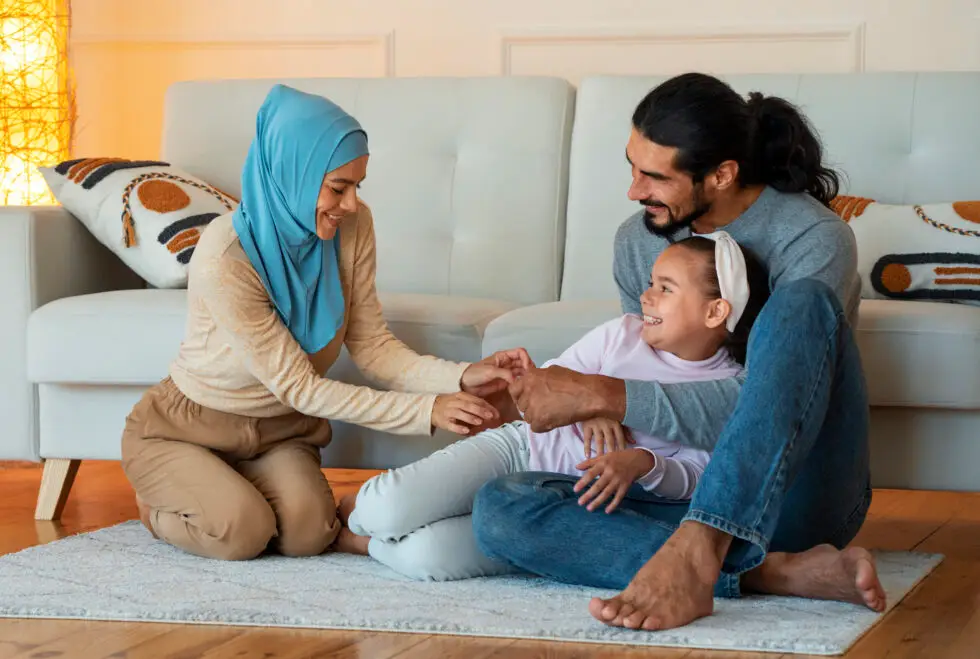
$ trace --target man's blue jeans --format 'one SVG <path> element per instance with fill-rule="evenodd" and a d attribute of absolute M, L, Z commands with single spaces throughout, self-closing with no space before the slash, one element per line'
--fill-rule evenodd
<path fill-rule="evenodd" d="M 842 549 L 856 534 L 863 522 L 871 500 L 868 441 L 868 401 L 860 357 L 849 326 L 834 293 L 827 286 L 809 279 L 778 286 L 756 321 L 748 347 L 748 375 L 735 408 L 715 448 L 711 460 L 690 502 L 673 502 L 655 497 L 635 485 L 616 511 L 607 515 L 601 507 L 592 513 L 577 503 L 573 477 L 537 472 L 514 474 L 487 483 L 477 494 L 472 519 L 479 547 L 490 557 L 554 580 L 601 588 L 622 589 L 684 520 L 694 520 L 734 536 L 714 593 L 720 597 L 739 597 L 739 576 L 763 563 L 767 551 L 800 552 L 826 542 Z"/>

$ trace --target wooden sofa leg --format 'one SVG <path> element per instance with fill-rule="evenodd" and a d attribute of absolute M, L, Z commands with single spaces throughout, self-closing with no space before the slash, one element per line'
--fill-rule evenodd
<path fill-rule="evenodd" d="M 47 459 L 44 463 L 42 477 L 34 519 L 47 521 L 59 519 L 61 515 L 69 494 L 81 461 L 76 459 Z"/>

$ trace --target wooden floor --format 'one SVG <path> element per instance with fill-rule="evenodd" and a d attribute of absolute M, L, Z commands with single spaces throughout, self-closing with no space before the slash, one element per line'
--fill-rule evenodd
<path fill-rule="evenodd" d="M 433 636 L 421 634 L 359 633 L 160 624 L 108 623 L 73 621 L 0 620 L 0 659 L 177 658 L 297 659 L 307 657 L 345 657 L 417 659 L 461 657 L 467 659 L 494 657 L 513 659 L 536 658 L 568 659 L 589 657 L 702 658 L 775 659 L 773 654 L 728 653 Z M 884 549 L 913 549 L 946 554 L 947 560 L 849 653 L 847 659 L 954 658 L 980 657 L 980 494 L 877 491 L 870 518 L 855 544 Z M 34 522 L 33 510 L 41 473 L 37 466 L 0 464 L 0 555 L 70 535 L 103 527 L 137 517 L 132 492 L 116 463 L 83 463 L 61 522 Z M 327 471 L 339 494 L 352 491 L 373 472 Z"/>

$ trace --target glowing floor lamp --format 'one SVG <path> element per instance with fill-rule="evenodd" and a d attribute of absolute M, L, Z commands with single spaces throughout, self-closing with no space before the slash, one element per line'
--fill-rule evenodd
<path fill-rule="evenodd" d="M 0 0 L 0 205 L 31 205 L 56 203 L 36 167 L 52 165 L 67 158 L 71 141 L 74 109 L 67 55 L 68 43 L 70 0 Z"/>

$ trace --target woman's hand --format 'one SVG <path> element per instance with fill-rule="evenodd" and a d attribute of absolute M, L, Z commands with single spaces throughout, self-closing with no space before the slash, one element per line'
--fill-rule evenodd
<path fill-rule="evenodd" d="M 473 429 L 487 427 L 489 423 L 499 418 L 499 413 L 489 402 L 471 394 L 460 392 L 459 393 L 438 395 L 433 406 L 431 417 L 432 425 L 460 435 L 469 435 L 473 433 Z"/>
<path fill-rule="evenodd" d="M 624 451 L 618 451 L 587 460 L 577 465 L 578 470 L 586 471 L 574 487 L 574 492 L 579 492 L 593 482 L 591 487 L 578 499 L 579 505 L 587 505 L 588 511 L 593 511 L 612 495 L 613 501 L 604 509 L 607 514 L 613 512 L 621 502 L 634 482 L 655 467 L 656 459 L 652 453 L 642 449 L 631 449 Z"/>
<path fill-rule="evenodd" d="M 592 445 L 594 439 L 596 447 L 596 457 L 608 453 L 625 450 L 628 444 L 635 444 L 630 431 L 617 421 L 602 417 L 597 417 L 592 419 L 582 422 L 583 438 L 585 446 L 585 458 L 592 458 Z"/>
<path fill-rule="evenodd" d="M 499 352 L 469 366 L 463 373 L 460 383 L 462 391 L 482 398 L 489 396 L 505 389 L 518 377 L 534 365 L 525 349 L 518 348 Z"/>

